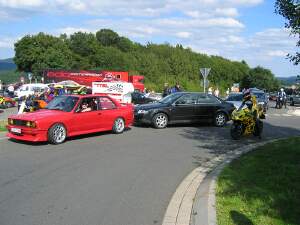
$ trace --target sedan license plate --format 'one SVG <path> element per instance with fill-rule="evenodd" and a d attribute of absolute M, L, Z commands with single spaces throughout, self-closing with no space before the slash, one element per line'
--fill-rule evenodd
<path fill-rule="evenodd" d="M 15 127 L 11 128 L 11 132 L 14 133 L 21 134 L 21 129 L 19 128 L 13 128 Z"/>

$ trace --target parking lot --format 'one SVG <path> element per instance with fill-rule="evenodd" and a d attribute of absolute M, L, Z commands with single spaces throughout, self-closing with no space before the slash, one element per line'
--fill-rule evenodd
<path fill-rule="evenodd" d="M 77 225 L 89 224 L 114 225 L 118 224 L 131 225 L 138 225 L 161 224 L 164 213 L 170 199 L 179 183 L 193 168 L 206 163 L 213 157 L 249 143 L 259 142 L 259 139 L 252 137 L 244 138 L 239 141 L 232 141 L 230 137 L 230 124 L 222 128 L 217 128 L 206 123 L 194 126 L 181 125 L 159 130 L 148 127 L 133 127 L 120 135 L 114 135 L 109 132 L 82 136 L 70 139 L 66 142 L 57 146 L 46 144 L 35 144 L 13 141 L 6 139 L 0 140 L 0 212 L 1 224 L 12 225 L 72 224 Z M 277 138 L 300 135 L 300 117 L 295 114 L 297 108 L 293 107 L 278 110 L 271 107 L 266 118 L 262 141 Z M 6 117 L 1 112 L 0 117 Z"/>

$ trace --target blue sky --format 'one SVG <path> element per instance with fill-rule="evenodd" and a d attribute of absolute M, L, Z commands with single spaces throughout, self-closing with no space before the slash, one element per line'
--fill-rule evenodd
<path fill-rule="evenodd" d="M 291 76 L 300 74 L 299 66 L 295 66 L 286 59 L 286 54 L 296 52 L 296 39 L 289 35 L 289 31 L 284 28 L 284 18 L 274 13 L 274 1 L 270 0 L 148 0 L 113 0 L 20 0 L 0 0 L 0 59 L 14 56 L 13 43 L 27 34 L 35 34 L 41 31 L 54 35 L 58 35 L 62 33 L 71 34 L 78 31 L 95 32 L 100 29 L 109 28 L 130 39 L 144 44 L 148 42 L 159 43 L 181 44 L 192 49 L 197 52 L 213 55 L 219 55 L 234 60 L 246 60 L 251 67 L 260 65 L 270 69 L 277 76 Z"/>

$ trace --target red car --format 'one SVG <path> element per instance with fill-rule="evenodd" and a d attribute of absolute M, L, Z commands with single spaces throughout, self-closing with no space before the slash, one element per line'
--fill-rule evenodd
<path fill-rule="evenodd" d="M 45 108 L 35 112 L 13 115 L 8 118 L 8 123 L 7 127 L 8 131 L 7 136 L 13 139 L 36 142 L 43 141 L 47 141 L 53 144 L 59 144 L 65 141 L 67 137 L 103 131 L 107 131 L 111 130 L 115 133 L 122 133 L 126 127 L 129 127 L 133 122 L 133 106 L 129 104 L 124 105 L 105 95 L 65 95 L 54 98 Z"/>

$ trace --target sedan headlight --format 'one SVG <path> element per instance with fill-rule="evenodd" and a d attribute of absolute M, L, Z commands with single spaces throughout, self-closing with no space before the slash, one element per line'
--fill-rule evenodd
<path fill-rule="evenodd" d="M 33 121 L 27 121 L 26 124 L 27 127 L 36 128 L 36 123 Z"/>
<path fill-rule="evenodd" d="M 13 125 L 14 123 L 13 119 L 9 118 L 8 119 L 8 123 L 9 125 Z"/>
<path fill-rule="evenodd" d="M 145 110 L 138 110 L 138 114 L 146 114 L 150 111 Z"/>

